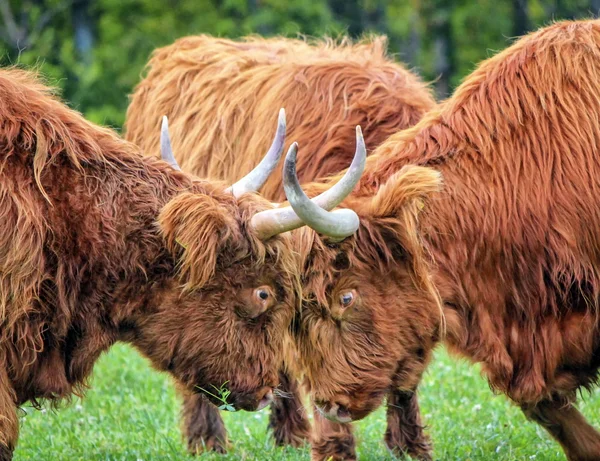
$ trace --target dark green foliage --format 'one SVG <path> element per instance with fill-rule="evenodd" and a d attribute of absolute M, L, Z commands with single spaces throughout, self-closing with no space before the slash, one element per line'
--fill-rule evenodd
<path fill-rule="evenodd" d="M 478 62 L 508 45 L 513 36 L 538 27 L 555 19 L 589 17 L 600 10 L 600 0 L 391 0 L 316 0 L 293 2 L 284 0 L 0 0 L 0 66 L 13 64 L 39 68 L 52 84 L 60 87 L 65 98 L 92 121 L 120 127 L 128 104 L 127 96 L 139 80 L 150 54 L 154 48 L 172 43 L 178 37 L 201 33 L 232 37 L 251 34 L 296 36 L 300 34 L 312 36 L 350 34 L 355 37 L 367 33 L 383 33 L 389 36 L 391 50 L 430 81 L 438 78 L 436 85 L 440 96 L 446 96 Z"/>

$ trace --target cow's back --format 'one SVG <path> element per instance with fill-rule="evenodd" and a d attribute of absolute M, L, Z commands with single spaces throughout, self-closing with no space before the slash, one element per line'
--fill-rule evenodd
<path fill-rule="evenodd" d="M 275 131 L 277 110 L 282 107 L 286 109 L 288 128 L 288 144 L 296 140 L 300 145 L 298 167 L 300 180 L 308 181 L 340 171 L 349 164 L 355 149 L 354 127 L 361 124 L 370 151 L 394 132 L 415 124 L 435 103 L 430 90 L 419 78 L 386 56 L 386 41 L 382 37 L 355 44 L 326 41 L 310 44 L 302 40 L 247 38 L 240 42 L 203 36 L 180 39 L 172 45 L 156 51 L 149 64 L 147 77 L 136 88 L 127 114 L 126 137 L 140 146 L 147 155 L 158 156 L 160 120 L 163 114 L 169 117 L 172 142 L 176 157 L 183 169 L 201 176 L 234 181 L 251 169 L 267 150 Z M 281 172 L 279 168 L 269 179 L 263 190 L 264 194 L 273 199 L 282 199 Z"/>

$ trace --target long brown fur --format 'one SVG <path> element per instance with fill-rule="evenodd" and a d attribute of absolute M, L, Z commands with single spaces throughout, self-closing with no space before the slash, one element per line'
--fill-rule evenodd
<path fill-rule="evenodd" d="M 434 104 L 431 90 L 415 75 L 388 57 L 386 38 L 378 37 L 353 44 L 347 38 L 337 42 L 327 40 L 310 42 L 289 39 L 249 37 L 238 41 L 202 36 L 181 38 L 173 44 L 155 51 L 148 65 L 147 75 L 137 87 L 131 99 L 125 126 L 127 139 L 142 147 L 145 152 L 158 155 L 160 119 L 164 115 L 168 115 L 174 152 L 182 169 L 200 176 L 232 181 L 250 171 L 266 151 L 271 141 L 276 111 L 281 107 L 286 108 L 289 140 L 299 141 L 302 154 L 298 159 L 298 175 L 303 182 L 338 172 L 350 163 L 355 148 L 354 127 L 361 124 L 367 146 L 372 149 L 398 130 L 414 125 Z M 281 184 L 281 169 L 277 168 L 261 191 L 266 197 L 277 200 L 285 199 Z"/>
<path fill-rule="evenodd" d="M 416 76 L 388 57 L 386 38 L 377 36 L 354 44 L 349 39 L 313 41 L 272 38 L 248 37 L 238 41 L 198 36 L 184 38 L 167 47 L 156 50 L 148 65 L 147 75 L 134 92 L 127 115 L 126 137 L 144 148 L 147 153 L 158 155 L 159 145 L 158 129 L 161 116 L 168 115 L 174 152 L 183 169 L 202 176 L 232 180 L 248 172 L 268 148 L 275 123 L 274 115 L 279 106 L 286 109 L 289 140 L 299 141 L 301 148 L 297 167 L 301 181 L 308 181 L 340 171 L 350 163 L 355 149 L 354 129 L 357 124 L 362 126 L 367 146 L 372 150 L 394 132 L 415 124 L 435 104 L 430 89 Z M 295 384 L 289 380 L 283 380 L 291 386 L 281 389 L 286 396 L 275 400 L 270 423 L 276 443 L 298 445 L 308 438 L 309 427 Z M 204 447 L 222 450 L 222 445 L 213 445 L 213 433 L 222 433 L 222 423 L 216 409 L 196 398 L 198 417 L 192 417 L 192 404 L 185 402 L 185 421 L 195 423 L 187 429 L 188 443 L 193 453 Z M 284 199 L 281 183 L 281 169 L 277 168 L 262 190 L 264 195 L 274 200 Z M 406 233 L 415 251 L 419 252 L 415 238 Z M 203 422 L 216 422 L 213 428 L 200 428 Z M 312 231 L 306 231 L 308 238 L 313 239 Z M 413 258 L 414 264 L 420 265 L 418 258 Z M 298 361 L 292 357 L 290 365 Z"/>
<path fill-rule="evenodd" d="M 457 89 L 455 95 L 424 117 L 416 126 L 388 138 L 367 161 L 367 167 L 356 192 L 345 204 L 363 210 L 365 221 L 378 209 L 368 204 L 372 197 L 399 180 L 395 174 L 409 163 L 439 170 L 444 178 L 444 192 L 435 194 L 421 215 L 420 224 L 426 247 L 434 259 L 433 278 L 443 300 L 447 329 L 446 341 L 452 350 L 480 364 L 492 387 L 521 405 L 532 419 L 542 423 L 562 445 L 571 460 L 600 459 L 600 436 L 572 406 L 577 390 L 597 384 L 600 352 L 600 327 L 598 309 L 600 290 L 600 160 L 600 21 L 561 22 L 527 36 L 483 64 Z M 373 371 L 363 372 L 370 362 L 345 363 L 335 358 L 339 352 L 331 341 L 318 343 L 328 349 L 307 367 L 314 370 L 331 369 L 331 381 L 313 385 L 314 398 L 327 400 L 349 373 L 359 382 L 371 382 Z M 377 315 L 389 315 L 394 299 L 364 301 L 375 326 Z M 419 329 L 420 315 L 393 307 L 415 325 L 393 334 L 412 337 Z M 321 192 L 340 176 L 305 187 L 311 195 Z M 365 401 L 348 401 L 349 406 L 376 407 L 374 396 Z M 362 340 L 362 326 L 346 344 Z M 361 290 L 369 294 L 372 285 L 363 280 Z M 380 368 L 380 379 L 391 376 L 388 369 Z M 392 203 L 396 199 L 391 194 L 385 202 Z M 412 384 L 415 376 L 404 377 Z M 322 267 L 326 275 L 334 270 Z"/>
<path fill-rule="evenodd" d="M 52 96 L 52 92 L 29 73 L 12 68 L 0 70 L 0 315 L 0 460 L 9 460 L 17 440 L 16 407 L 27 401 L 67 399 L 72 392 L 82 393 L 96 358 L 118 340 L 130 342 L 149 358 L 157 369 L 170 372 L 189 393 L 227 384 L 235 407 L 252 409 L 268 388 L 276 387 L 283 356 L 282 349 L 297 304 L 297 261 L 285 234 L 262 243 L 247 226 L 253 214 L 272 206 L 259 196 L 250 193 L 237 200 L 224 190 L 225 184 L 204 182 L 174 170 L 164 162 L 141 156 L 137 147 L 118 138 L 114 132 L 92 125 Z M 266 285 L 272 288 L 276 301 L 263 315 L 249 319 L 243 313 L 251 308 L 253 288 Z"/>

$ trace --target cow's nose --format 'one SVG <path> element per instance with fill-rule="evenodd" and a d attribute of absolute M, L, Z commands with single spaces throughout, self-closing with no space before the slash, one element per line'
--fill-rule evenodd
<path fill-rule="evenodd" d="M 316 403 L 317 408 L 320 413 L 326 418 L 335 422 L 342 423 L 348 423 L 352 421 L 351 413 L 346 405 L 336 401 L 332 401 L 330 402 L 322 402 Z"/>
<path fill-rule="evenodd" d="M 273 391 L 271 388 L 267 388 L 264 390 L 260 392 L 263 394 L 258 401 L 257 411 L 259 411 L 263 409 L 272 403 L 274 397 L 273 396 Z"/>

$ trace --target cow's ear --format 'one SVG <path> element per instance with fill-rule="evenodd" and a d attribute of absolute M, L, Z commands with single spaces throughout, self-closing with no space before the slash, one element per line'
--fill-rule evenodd
<path fill-rule="evenodd" d="M 181 276 L 186 289 L 194 289 L 202 287 L 213 277 L 216 268 L 218 255 L 223 249 L 237 227 L 235 219 L 227 208 L 208 195 L 189 193 L 185 192 L 175 197 L 164 206 L 159 216 L 158 221 L 168 249 L 178 261 Z"/>
<path fill-rule="evenodd" d="M 373 222 L 377 224 L 382 239 L 386 245 L 388 258 L 398 262 L 409 262 L 417 278 L 422 279 L 424 283 L 429 284 L 429 276 L 419 224 L 419 213 L 426 204 L 426 200 L 441 189 L 442 183 L 441 174 L 433 169 L 415 166 L 406 166 L 390 178 L 379 190 L 369 203 L 369 214 Z"/>
<path fill-rule="evenodd" d="M 399 171 L 390 177 L 386 183 L 380 187 L 377 193 L 371 200 L 369 214 L 377 218 L 398 217 L 407 212 L 416 216 L 429 197 L 440 190 L 442 185 L 442 180 L 441 173 L 433 169 L 424 167 L 410 165 L 404 167 Z"/>

